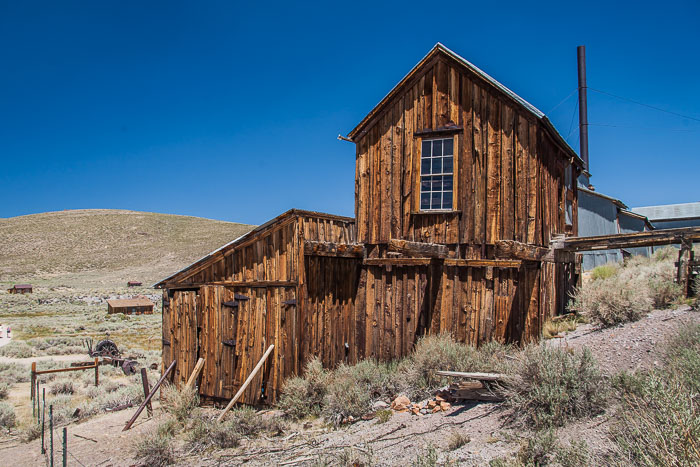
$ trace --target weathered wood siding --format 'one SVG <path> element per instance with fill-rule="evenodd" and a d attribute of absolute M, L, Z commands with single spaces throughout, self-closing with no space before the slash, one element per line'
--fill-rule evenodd
<path fill-rule="evenodd" d="M 540 245 L 548 245 L 551 235 L 565 232 L 564 204 L 565 200 L 564 172 L 569 160 L 536 118 L 507 96 L 458 63 L 439 57 L 424 67 L 363 130 L 356 138 L 356 225 L 359 242 L 376 244 L 395 239 L 451 244 L 487 245 L 505 239 Z M 451 122 L 464 128 L 455 135 L 454 212 L 429 214 L 419 212 L 419 182 L 421 137 L 415 134 L 444 127 Z"/>

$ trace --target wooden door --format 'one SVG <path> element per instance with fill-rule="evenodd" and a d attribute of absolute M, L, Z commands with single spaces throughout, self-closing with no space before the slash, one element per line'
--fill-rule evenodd
<path fill-rule="evenodd" d="M 174 291 L 168 307 L 169 314 L 167 319 L 169 329 L 169 333 L 165 329 L 164 338 L 170 342 L 170 351 L 166 354 L 165 345 L 163 355 L 165 364 L 169 365 L 172 360 L 178 360 L 171 379 L 178 388 L 186 382 L 196 363 L 198 355 L 197 324 L 197 291 Z M 166 363 L 166 356 L 170 360 Z"/>

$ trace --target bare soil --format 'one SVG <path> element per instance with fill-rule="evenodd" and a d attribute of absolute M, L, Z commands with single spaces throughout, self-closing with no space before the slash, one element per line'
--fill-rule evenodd
<path fill-rule="evenodd" d="M 409 465 L 429 453 L 429 445 L 436 449 L 439 463 L 452 462 L 459 465 L 487 465 L 491 459 L 516 453 L 530 433 L 506 425 L 500 405 L 495 403 L 475 403 L 455 406 L 447 412 L 422 416 L 396 412 L 385 424 L 375 420 L 362 421 L 337 429 L 326 426 L 319 420 L 293 425 L 286 433 L 274 438 L 247 439 L 237 448 L 194 455 L 179 445 L 177 465 L 334 465 L 350 463 L 354 460 L 367 465 Z M 640 321 L 613 328 L 599 329 L 591 325 L 582 325 L 562 338 L 547 341 L 542 345 L 563 346 L 576 349 L 588 347 L 600 362 L 604 371 L 612 375 L 618 371 L 650 368 L 662 362 L 660 344 L 682 327 L 694 323 L 700 323 L 700 313 L 685 307 L 679 309 L 654 311 Z M 134 429 L 124 432 L 120 431 L 135 409 L 96 417 L 85 422 L 69 426 L 69 452 L 84 465 L 125 466 L 136 464 L 133 447 L 143 433 L 157 426 L 160 411 L 156 410 L 155 420 L 142 415 Z M 584 439 L 594 454 L 605 454 L 611 447 L 607 435 L 614 411 L 610 410 L 601 416 L 571 424 L 557 431 L 557 435 L 563 443 Z M 42 465 L 44 461 L 40 453 L 40 441 L 23 444 L 11 438 L 0 444 L 0 457 L 6 465 Z M 448 445 L 456 432 L 468 437 L 470 441 L 451 452 Z M 96 442 L 75 436 L 92 437 Z"/>

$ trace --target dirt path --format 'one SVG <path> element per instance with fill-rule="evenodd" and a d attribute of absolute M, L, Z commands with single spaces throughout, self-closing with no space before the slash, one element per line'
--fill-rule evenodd
<path fill-rule="evenodd" d="M 694 311 L 687 305 L 674 310 L 657 310 L 636 322 L 605 329 L 598 329 L 593 325 L 589 324 L 580 326 L 574 331 L 559 339 L 549 339 L 545 345 L 575 348 L 589 347 L 603 370 L 609 374 L 614 374 L 623 370 L 632 371 L 639 369 L 647 369 L 662 363 L 662 345 L 665 340 L 683 327 L 692 324 L 700 324 L 700 312 Z"/>

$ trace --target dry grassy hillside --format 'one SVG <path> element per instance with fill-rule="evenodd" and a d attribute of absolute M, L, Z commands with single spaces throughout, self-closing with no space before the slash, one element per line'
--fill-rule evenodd
<path fill-rule="evenodd" d="M 0 243 L 2 250 L 0 265 L 0 282 L 7 283 L 15 281 L 54 281 L 60 278 L 62 283 L 93 282 L 104 284 L 116 284 L 128 279 L 141 280 L 146 285 L 164 277 L 250 230 L 253 226 L 194 217 L 119 210 L 74 210 L 70 211 L 53 212 L 0 219 Z"/>

